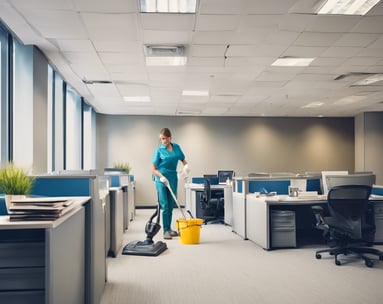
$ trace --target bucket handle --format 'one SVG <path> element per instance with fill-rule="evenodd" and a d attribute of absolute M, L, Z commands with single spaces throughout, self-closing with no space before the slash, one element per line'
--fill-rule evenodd
<path fill-rule="evenodd" d="M 187 223 L 186 222 L 186 227 L 179 227 L 179 224 L 178 226 L 178 230 L 186 229 L 187 228 L 199 226 L 201 228 L 202 228 L 202 224 L 194 224 L 190 225 Z"/>

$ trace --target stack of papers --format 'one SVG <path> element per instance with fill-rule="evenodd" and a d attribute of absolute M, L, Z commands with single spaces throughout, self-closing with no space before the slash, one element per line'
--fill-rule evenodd
<path fill-rule="evenodd" d="M 72 210 L 74 206 L 73 201 L 62 198 L 46 198 L 40 197 L 38 198 L 29 198 L 13 200 L 11 201 L 11 205 L 9 209 L 9 215 L 11 221 L 24 221 L 39 220 L 37 221 L 45 220 L 49 221 L 54 220 Z"/>

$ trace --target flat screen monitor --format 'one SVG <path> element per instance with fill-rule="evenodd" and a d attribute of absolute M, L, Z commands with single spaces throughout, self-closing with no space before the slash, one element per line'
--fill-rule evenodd
<path fill-rule="evenodd" d="M 329 190 L 330 189 L 335 186 L 348 185 L 364 185 L 371 186 L 375 184 L 376 178 L 375 174 L 352 174 L 350 175 L 327 175 L 326 178 L 326 182 Z"/>
<path fill-rule="evenodd" d="M 348 171 L 323 171 L 321 172 L 322 178 L 322 193 L 327 195 L 328 194 L 328 190 L 330 189 L 327 184 L 326 177 L 329 175 L 333 176 L 338 175 L 343 175 L 341 176 L 348 175 Z"/>
<path fill-rule="evenodd" d="M 234 175 L 234 171 L 232 170 L 219 170 L 218 173 L 218 180 L 219 184 L 225 184 L 227 180 L 227 179 L 232 180 L 232 179 Z"/>

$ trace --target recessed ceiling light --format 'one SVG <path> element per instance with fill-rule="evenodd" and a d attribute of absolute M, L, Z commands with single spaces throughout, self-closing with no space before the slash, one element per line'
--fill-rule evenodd
<path fill-rule="evenodd" d="M 139 0 L 139 6 L 140 12 L 145 13 L 196 13 L 197 0 Z"/>
<path fill-rule="evenodd" d="M 312 102 L 306 105 L 302 106 L 302 108 L 314 108 L 322 106 L 324 103 L 322 102 Z"/>
<path fill-rule="evenodd" d="M 148 66 L 181 66 L 186 65 L 187 61 L 187 57 L 183 56 L 163 57 L 156 56 L 152 57 L 150 56 L 145 58 L 147 67 Z"/>
<path fill-rule="evenodd" d="M 271 66 L 286 66 L 284 67 L 291 66 L 301 67 L 304 66 L 309 66 L 310 64 L 315 58 L 300 58 L 290 57 L 286 57 L 284 58 L 279 58 L 271 64 L 273 65 Z"/>
<path fill-rule="evenodd" d="M 176 112 L 176 114 L 181 116 L 196 115 L 200 114 L 202 112 L 195 110 L 180 110 Z"/>
<path fill-rule="evenodd" d="M 199 97 L 205 96 L 209 96 L 209 92 L 207 91 L 188 90 L 183 90 L 182 93 L 183 96 L 201 96 Z"/>
<path fill-rule="evenodd" d="M 358 102 L 363 100 L 367 97 L 365 96 L 361 96 L 351 95 L 353 96 L 348 96 L 340 99 L 335 102 L 334 103 L 334 104 L 339 105 L 346 105 Z"/>
<path fill-rule="evenodd" d="M 383 74 L 375 74 L 363 79 L 356 82 L 351 85 L 354 86 L 364 86 L 372 84 L 376 82 L 383 81 Z"/>
<path fill-rule="evenodd" d="M 151 100 L 150 96 L 124 96 L 123 99 L 126 102 L 150 102 Z"/>
<path fill-rule="evenodd" d="M 364 15 L 370 11 L 380 0 L 327 0 L 327 2 L 322 6 L 318 12 L 318 14 L 332 14 L 353 15 Z"/>

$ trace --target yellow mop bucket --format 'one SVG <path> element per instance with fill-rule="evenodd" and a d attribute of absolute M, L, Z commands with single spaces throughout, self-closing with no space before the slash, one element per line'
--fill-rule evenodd
<path fill-rule="evenodd" d="M 200 230 L 203 223 L 203 219 L 193 218 L 189 219 L 181 218 L 176 221 L 176 227 L 180 236 L 179 241 L 182 244 L 199 244 L 200 240 Z"/>

